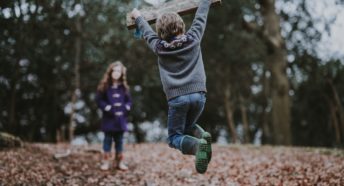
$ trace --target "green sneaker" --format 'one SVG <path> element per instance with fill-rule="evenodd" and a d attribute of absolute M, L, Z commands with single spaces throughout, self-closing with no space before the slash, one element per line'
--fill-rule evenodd
<path fill-rule="evenodd" d="M 196 153 L 195 166 L 196 169 L 198 173 L 202 174 L 206 172 L 208 165 L 208 158 L 207 151 L 206 151 L 208 147 L 207 142 L 206 140 L 202 139 L 199 140 L 199 145 Z"/>
<path fill-rule="evenodd" d="M 207 148 L 206 150 L 208 158 L 208 163 L 210 163 L 212 156 L 212 146 L 211 148 L 212 141 L 212 137 L 210 133 L 208 132 L 203 132 L 202 135 L 202 139 L 205 139 L 207 142 Z"/>

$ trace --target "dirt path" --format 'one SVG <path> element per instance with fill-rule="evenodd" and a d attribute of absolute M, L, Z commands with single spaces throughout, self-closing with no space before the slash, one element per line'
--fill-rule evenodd
<path fill-rule="evenodd" d="M 146 144 L 126 145 L 126 162 L 131 170 L 125 172 L 113 170 L 109 171 L 99 171 L 99 164 L 101 157 L 100 152 L 86 150 L 81 147 L 70 147 L 66 145 L 40 144 L 28 144 L 23 148 L 0 151 L 0 185 L 145 185 L 149 186 L 160 185 L 254 185 L 344 185 L 344 151 L 336 150 L 296 148 L 274 147 L 265 146 L 260 148 L 249 146 L 221 146 L 213 145 L 214 152 L 212 161 L 209 166 L 208 171 L 203 175 L 196 173 L 193 162 L 194 158 L 190 156 L 185 156 L 173 149 L 169 148 L 167 144 Z M 66 149 L 71 149 L 72 154 L 64 158 L 57 159 L 53 158 L 54 153 L 63 151 Z M 90 149 L 100 149 L 101 145 L 95 145 Z"/>

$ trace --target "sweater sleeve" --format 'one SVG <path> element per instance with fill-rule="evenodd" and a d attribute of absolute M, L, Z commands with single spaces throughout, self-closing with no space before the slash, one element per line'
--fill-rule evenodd
<path fill-rule="evenodd" d="M 150 49 L 155 53 L 156 53 L 156 46 L 158 42 L 160 39 L 157 34 L 153 30 L 146 20 L 141 16 L 137 18 L 136 18 L 135 22 L 138 27 L 143 33 L 143 37 L 147 43 Z"/>
<path fill-rule="evenodd" d="M 211 0 L 202 0 L 198 8 L 191 26 L 187 33 L 193 35 L 196 39 L 201 40 L 203 36 L 205 29 L 207 21 L 208 14 L 211 3 Z"/>
<path fill-rule="evenodd" d="M 131 102 L 131 97 L 129 92 L 126 92 L 125 95 L 125 108 L 128 112 L 129 111 L 131 110 L 132 100 Z"/>
<path fill-rule="evenodd" d="M 96 94 L 96 101 L 99 108 L 103 111 L 108 111 L 106 112 L 110 111 L 111 107 L 111 106 L 107 101 L 105 98 L 104 93 L 98 92 Z M 110 106 L 110 110 L 109 108 Z"/>

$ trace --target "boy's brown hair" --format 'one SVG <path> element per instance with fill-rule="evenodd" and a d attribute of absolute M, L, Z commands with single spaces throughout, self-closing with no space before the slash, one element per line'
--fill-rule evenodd
<path fill-rule="evenodd" d="M 174 36 L 185 33 L 185 25 L 183 20 L 177 13 L 173 12 L 167 12 L 169 13 L 164 13 L 158 16 L 156 23 L 156 30 L 159 37 L 164 40 L 169 40 Z"/>

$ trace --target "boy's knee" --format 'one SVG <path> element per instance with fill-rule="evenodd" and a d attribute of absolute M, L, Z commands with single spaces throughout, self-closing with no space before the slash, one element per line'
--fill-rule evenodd
<path fill-rule="evenodd" d="M 182 135 L 171 135 L 173 136 L 169 136 L 168 139 L 168 145 L 172 148 L 178 149 L 180 148 L 180 144 L 182 137 Z"/>

